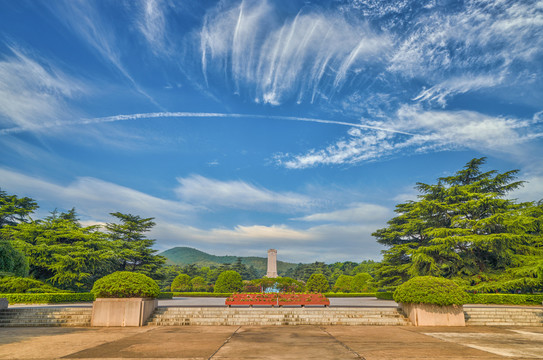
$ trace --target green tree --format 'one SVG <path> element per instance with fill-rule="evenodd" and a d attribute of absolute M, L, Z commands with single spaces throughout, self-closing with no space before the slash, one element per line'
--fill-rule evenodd
<path fill-rule="evenodd" d="M 198 292 L 205 292 L 208 290 L 208 286 L 206 280 L 201 276 L 197 276 L 193 278 L 190 283 L 193 291 Z"/>
<path fill-rule="evenodd" d="M 324 275 L 322 274 L 314 274 L 309 277 L 309 278 L 306 285 L 306 291 L 310 293 L 321 293 L 325 292 L 329 289 L 329 285 L 328 281 Z"/>
<path fill-rule="evenodd" d="M 192 290 L 191 281 L 191 279 L 189 275 L 185 274 L 179 274 L 173 281 L 171 285 L 171 291 L 174 292 L 187 292 Z"/>
<path fill-rule="evenodd" d="M 486 172 L 480 170 L 486 158 L 472 159 L 463 169 L 451 176 L 438 178 L 437 184 L 430 185 L 418 182 L 416 187 L 420 193 L 418 201 L 410 201 L 396 206 L 397 216 L 390 220 L 387 227 L 376 231 L 374 235 L 380 243 L 390 248 L 384 252 L 384 258 L 377 271 L 377 277 L 381 287 L 397 286 L 412 277 L 428 275 L 464 280 L 470 283 L 483 274 L 508 275 L 499 281 L 510 281 L 514 275 L 510 270 L 526 262 L 526 258 L 537 254 L 541 255 L 541 215 L 533 203 L 517 203 L 504 197 L 509 193 L 522 185 L 522 181 L 515 181 L 517 170 L 500 173 L 494 170 Z"/>
<path fill-rule="evenodd" d="M 145 233 L 151 230 L 154 225 L 153 218 L 142 218 L 139 216 L 117 212 L 109 214 L 118 219 L 119 223 L 110 223 L 106 224 L 107 231 L 116 248 L 116 260 L 115 269 L 119 271 L 126 271 L 137 272 L 152 276 L 161 265 L 165 263 L 165 258 L 156 254 L 157 250 L 151 249 L 156 240 L 146 238 Z"/>
<path fill-rule="evenodd" d="M 334 285 L 333 290 L 335 292 L 341 292 L 346 293 L 351 292 L 352 288 L 351 289 L 351 285 L 353 278 L 353 276 L 345 275 L 340 275 L 337 279 Z"/>
<path fill-rule="evenodd" d="M 243 286 L 242 279 L 241 275 L 235 271 L 231 270 L 228 270 L 221 273 L 218 278 L 215 284 L 214 291 L 216 293 L 226 293 L 237 292 L 241 291 Z"/>
<path fill-rule="evenodd" d="M 14 226 L 22 222 L 27 222 L 32 220 L 30 216 L 38 207 L 37 203 L 32 199 L 28 197 L 19 198 L 15 195 L 9 195 L 4 191 L 0 189 L 0 228 L 7 226 Z"/>
<path fill-rule="evenodd" d="M 373 279 L 371 275 L 367 273 L 358 273 L 352 278 L 351 287 L 353 292 L 370 292 L 375 290 L 373 286 Z"/>
<path fill-rule="evenodd" d="M 9 240 L 12 244 L 23 252 L 29 261 L 31 275 L 38 280 L 50 282 L 62 288 L 74 290 L 89 290 L 97 279 L 109 273 L 112 269 L 115 252 L 106 236 L 100 232 L 97 226 L 83 227 L 70 215 L 64 217 L 64 213 L 53 212 L 42 221 L 23 222 L 13 226 L 8 226 L 0 230 L 4 238 Z"/>
<path fill-rule="evenodd" d="M 29 266 L 28 261 L 22 252 L 12 246 L 10 242 L 0 240 L 0 276 L 5 275 L 13 275 L 21 277 L 27 276 L 29 271 Z"/>

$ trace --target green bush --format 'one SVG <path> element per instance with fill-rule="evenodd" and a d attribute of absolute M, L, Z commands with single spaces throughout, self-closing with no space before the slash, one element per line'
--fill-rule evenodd
<path fill-rule="evenodd" d="M 90 302 L 94 301 L 95 297 L 92 293 L 51 293 L 31 294 L 26 293 L 22 294 L 0 294 L 0 298 L 6 298 L 10 304 L 49 304 L 62 303 L 85 302 Z"/>
<path fill-rule="evenodd" d="M 352 291 L 357 292 L 369 292 L 374 291 L 373 280 L 372 276 L 368 273 L 358 273 L 352 278 L 351 287 Z"/>
<path fill-rule="evenodd" d="M 395 293 L 391 292 L 376 292 L 374 296 L 381 300 L 394 300 L 393 295 Z"/>
<path fill-rule="evenodd" d="M 201 292 L 205 292 L 208 288 L 208 286 L 206 280 L 201 276 L 195 276 L 191 281 L 191 285 L 192 291 Z"/>
<path fill-rule="evenodd" d="M 543 294 L 476 294 L 471 294 L 469 301 L 469 303 L 474 304 L 492 304 L 515 305 L 541 305 L 543 301 Z"/>
<path fill-rule="evenodd" d="M 354 293 L 328 292 L 329 293 L 324 293 L 325 296 L 329 298 L 339 298 L 358 297 L 374 297 L 377 295 L 374 293 Z"/>
<path fill-rule="evenodd" d="M 401 303 L 432 304 L 443 306 L 454 305 L 462 305 L 468 302 L 470 297 L 464 290 L 451 280 L 429 276 L 422 276 L 418 277 L 414 277 L 398 287 L 394 293 L 393 297 L 396 302 Z"/>
<path fill-rule="evenodd" d="M 202 292 L 174 292 L 173 295 L 175 297 L 228 297 L 232 295 L 232 293 L 231 292 L 227 293 L 222 293 Z"/>
<path fill-rule="evenodd" d="M 189 291 L 192 289 L 191 284 L 191 279 L 189 275 L 185 274 L 178 274 L 172 282 L 171 287 L 171 291 L 174 292 L 184 292 Z"/>
<path fill-rule="evenodd" d="M 241 275 L 235 271 L 231 270 L 228 270 L 221 273 L 217 279 L 214 289 L 214 293 L 221 293 L 240 292 L 243 286 L 242 279 Z"/>
<path fill-rule="evenodd" d="M 61 292 L 65 293 L 70 291 L 62 290 L 54 287 L 41 281 L 29 278 L 18 277 L 12 276 L 0 277 L 0 293 L 54 293 Z"/>
<path fill-rule="evenodd" d="M 312 274 L 308 280 L 306 286 L 306 291 L 310 293 L 322 293 L 326 292 L 329 288 L 329 284 L 327 279 L 326 278 L 323 274 Z"/>
<path fill-rule="evenodd" d="M 352 288 L 351 285 L 354 277 L 352 276 L 344 275 L 340 275 L 337 279 L 333 287 L 333 291 L 336 292 L 347 293 L 351 292 Z"/>
<path fill-rule="evenodd" d="M 29 266 L 28 261 L 22 252 L 12 246 L 10 242 L 0 240 L 0 274 L 2 273 L 22 277 L 28 276 Z"/>
<path fill-rule="evenodd" d="M 143 274 L 124 271 L 118 271 L 102 278 L 96 281 L 91 292 L 98 298 L 124 298 L 145 297 L 156 298 L 161 293 L 158 284 L 151 278 Z"/>

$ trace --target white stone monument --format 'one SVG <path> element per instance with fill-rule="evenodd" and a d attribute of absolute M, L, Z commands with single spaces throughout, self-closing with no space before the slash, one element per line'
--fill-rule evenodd
<path fill-rule="evenodd" d="M 268 257 L 267 272 L 266 277 L 270 278 L 274 278 L 278 277 L 277 270 L 277 250 L 273 249 L 269 249 L 268 252 Z"/>

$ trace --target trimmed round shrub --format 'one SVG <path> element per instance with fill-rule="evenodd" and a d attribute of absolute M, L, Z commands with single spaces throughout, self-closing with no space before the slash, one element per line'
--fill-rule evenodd
<path fill-rule="evenodd" d="M 22 252 L 12 246 L 10 242 L 4 241 L 0 241 L 0 276 L 3 274 L 12 275 L 22 277 L 28 276 L 29 268 L 28 261 Z"/>
<path fill-rule="evenodd" d="M 208 286 L 206 280 L 201 276 L 197 276 L 193 278 L 190 283 L 191 283 L 192 290 L 196 292 L 204 292 L 208 290 Z"/>
<path fill-rule="evenodd" d="M 353 276 L 344 275 L 340 275 L 337 279 L 333 287 L 333 291 L 336 292 L 348 293 L 352 291 L 351 285 L 353 278 Z"/>
<path fill-rule="evenodd" d="M 185 274 L 179 274 L 172 282 L 171 287 L 171 291 L 174 292 L 187 292 L 191 290 L 192 289 L 191 284 L 191 279 L 189 275 Z"/>
<path fill-rule="evenodd" d="M 97 298 L 128 298 L 145 297 L 156 298 L 161 293 L 158 284 L 151 278 L 143 274 L 124 271 L 118 271 L 102 278 L 96 281 L 91 291 L 95 296 Z"/>
<path fill-rule="evenodd" d="M 371 275 L 367 273 L 357 273 L 352 279 L 351 287 L 353 292 L 370 292 L 376 290 L 373 286 L 373 279 Z"/>
<path fill-rule="evenodd" d="M 464 290 L 451 280 L 429 276 L 423 276 L 419 277 L 414 277 L 398 287 L 395 291 L 393 297 L 396 302 L 401 303 L 432 304 L 443 306 L 456 305 L 462 305 L 469 301 L 470 297 Z"/>
<path fill-rule="evenodd" d="M 327 279 L 326 278 L 323 274 L 312 274 L 308 280 L 306 286 L 306 291 L 310 293 L 322 293 L 326 292 L 329 288 L 329 284 Z"/>
<path fill-rule="evenodd" d="M 239 292 L 242 290 L 243 284 L 241 275 L 235 271 L 231 270 L 228 270 L 221 273 L 217 279 L 214 289 L 214 293 L 228 293 Z"/>

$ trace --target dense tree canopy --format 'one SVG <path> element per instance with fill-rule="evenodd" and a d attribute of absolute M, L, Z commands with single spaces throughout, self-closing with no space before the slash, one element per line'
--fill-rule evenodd
<path fill-rule="evenodd" d="M 453 176 L 439 178 L 437 184 L 418 183 L 416 187 L 420 192 L 419 199 L 397 205 L 395 210 L 398 215 L 389 221 L 387 227 L 378 230 L 373 234 L 380 243 L 390 248 L 384 252 L 384 258 L 376 273 L 381 287 L 396 286 L 415 276 L 430 275 L 454 279 L 476 289 L 479 283 L 484 281 L 485 291 L 522 289 L 527 292 L 542 288 L 541 276 L 537 275 L 540 264 L 537 260 L 543 254 L 542 231 L 542 204 L 520 203 L 504 198 L 508 193 L 522 185 L 522 181 L 515 181 L 517 170 L 500 173 L 494 170 L 486 172 L 480 170 L 486 159 L 481 158 L 472 160 Z"/>
<path fill-rule="evenodd" d="M 97 279 L 118 270 L 128 270 L 156 276 L 156 270 L 165 262 L 162 257 L 155 255 L 156 251 L 151 248 L 155 241 L 146 238 L 144 232 L 148 231 L 154 224 L 151 220 L 128 214 L 115 213 L 111 214 L 120 220 L 119 224 L 113 223 L 107 224 L 106 233 L 98 226 L 82 227 L 74 208 L 66 212 L 54 211 L 44 219 L 33 220 L 30 216 L 38 207 L 35 201 L 29 198 L 22 198 L 0 191 L 0 233 L 1 253 L 11 252 L 6 261 L 0 260 L 4 272 L 25 275 L 29 269 L 30 276 L 37 280 L 48 282 L 60 288 L 77 291 L 90 290 Z M 15 263 L 19 264 L 17 272 L 8 269 L 13 267 Z M 17 249 L 16 253 L 12 253 L 10 248 Z M 23 269 L 28 260 L 27 271 Z M 24 257 L 16 256 L 22 252 Z"/>

